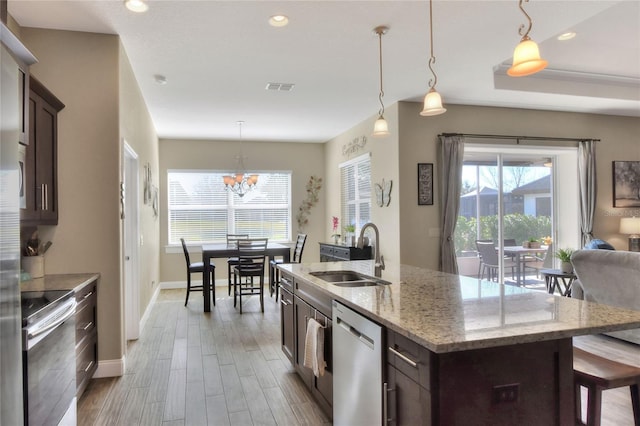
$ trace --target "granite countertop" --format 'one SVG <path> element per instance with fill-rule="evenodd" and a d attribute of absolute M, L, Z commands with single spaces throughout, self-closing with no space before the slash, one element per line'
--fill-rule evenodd
<path fill-rule="evenodd" d="M 38 278 L 27 281 L 21 282 L 20 286 L 21 292 L 34 291 L 59 290 L 72 290 L 77 293 L 80 290 L 86 285 L 99 278 L 99 273 L 78 273 L 76 274 L 64 274 L 46 275 L 42 278 Z"/>
<path fill-rule="evenodd" d="M 442 353 L 557 339 L 627 329 L 640 328 L 640 312 L 623 309 L 511 286 L 404 265 L 387 265 L 381 277 L 392 284 L 367 287 L 346 288 L 333 285 L 309 274 L 310 272 L 344 270 L 352 270 L 373 277 L 373 261 L 352 261 L 299 264 L 282 264 L 280 268 L 309 283 L 344 304 L 387 327 L 415 341 L 433 352 Z"/>

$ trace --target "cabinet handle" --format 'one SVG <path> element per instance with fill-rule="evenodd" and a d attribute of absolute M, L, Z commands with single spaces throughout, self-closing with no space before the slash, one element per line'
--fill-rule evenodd
<path fill-rule="evenodd" d="M 92 321 L 88 323 L 83 327 L 83 331 L 86 331 L 92 327 L 94 323 L 92 322 L 94 321 Z"/>
<path fill-rule="evenodd" d="M 281 304 L 285 306 L 287 306 L 291 305 L 291 303 L 282 298 L 279 300 L 281 300 Z"/>
<path fill-rule="evenodd" d="M 40 202 L 41 206 L 41 210 L 45 210 L 45 206 L 44 202 L 45 196 L 44 197 L 45 188 L 45 184 L 41 184 L 43 185 L 40 185 L 41 191 L 41 198 Z"/>
<path fill-rule="evenodd" d="M 93 295 L 93 291 L 90 291 L 90 292 L 83 296 L 83 300 L 85 300 Z"/>
<path fill-rule="evenodd" d="M 418 362 L 412 360 L 398 351 L 392 347 L 388 347 L 389 351 L 390 351 L 404 361 L 410 365 L 415 368 L 417 368 Z"/>
<path fill-rule="evenodd" d="M 49 211 L 48 206 L 48 184 L 44 184 L 44 202 L 45 208 L 43 209 Z"/>
<path fill-rule="evenodd" d="M 84 370 L 85 374 L 86 373 L 90 370 L 94 363 L 93 359 L 92 361 L 90 361 L 86 368 Z"/>
<path fill-rule="evenodd" d="M 388 396 L 389 392 L 393 392 L 395 390 L 391 388 L 389 388 L 389 384 L 386 382 L 384 383 L 383 384 L 383 425 L 387 425 L 392 422 L 393 422 L 394 419 L 389 416 L 388 400 Z"/>

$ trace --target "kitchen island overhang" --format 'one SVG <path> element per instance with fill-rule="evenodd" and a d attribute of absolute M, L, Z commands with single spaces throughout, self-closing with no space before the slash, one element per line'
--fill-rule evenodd
<path fill-rule="evenodd" d="M 317 289 L 381 324 L 409 338 L 435 353 L 442 353 L 534 342 L 636 328 L 640 328 L 640 312 L 550 294 L 543 292 L 405 265 L 388 265 L 381 278 L 391 284 L 365 287 L 338 287 L 310 274 L 312 272 L 349 270 L 373 277 L 373 261 L 352 261 L 348 262 L 330 262 L 280 265 L 279 268 L 313 285 Z"/>

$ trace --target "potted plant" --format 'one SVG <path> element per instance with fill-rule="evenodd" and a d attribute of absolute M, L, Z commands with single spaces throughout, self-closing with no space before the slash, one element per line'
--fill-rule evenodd
<path fill-rule="evenodd" d="M 333 233 L 332 236 L 334 240 L 334 244 L 338 244 L 339 240 L 341 236 L 337 232 L 339 224 L 339 218 L 335 216 L 332 216 L 332 229 Z"/>
<path fill-rule="evenodd" d="M 560 270 L 564 273 L 573 273 L 573 266 L 571 262 L 571 256 L 574 250 L 570 249 L 560 249 L 555 252 L 555 256 L 561 261 Z"/>
<path fill-rule="evenodd" d="M 523 247 L 526 248 L 540 248 L 541 244 L 535 237 L 530 237 L 527 241 L 523 242 Z"/>

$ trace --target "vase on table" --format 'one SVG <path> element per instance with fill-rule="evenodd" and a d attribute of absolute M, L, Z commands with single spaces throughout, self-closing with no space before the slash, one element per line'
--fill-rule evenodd
<path fill-rule="evenodd" d="M 573 266 L 571 262 L 561 262 L 560 269 L 563 273 L 568 274 L 573 272 Z"/>

